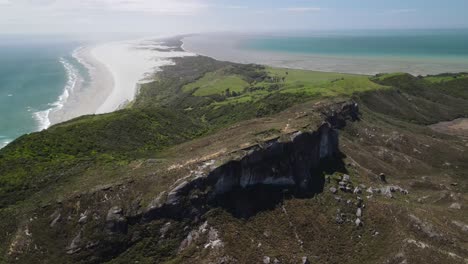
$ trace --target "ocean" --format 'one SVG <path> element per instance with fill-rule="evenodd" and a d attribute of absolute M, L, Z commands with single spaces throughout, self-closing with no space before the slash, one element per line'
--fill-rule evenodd
<path fill-rule="evenodd" d="M 44 129 L 50 125 L 48 115 L 51 111 L 62 107 L 79 78 L 87 79 L 86 69 L 73 56 L 73 52 L 82 45 L 75 41 L 50 37 L 14 36 L 0 36 L 0 148 L 21 135 Z"/>
<path fill-rule="evenodd" d="M 455 29 L 453 30 L 383 30 L 351 31 L 309 32 L 290 34 L 263 35 L 247 38 L 239 44 L 239 48 L 243 49 L 316 55 L 335 57 L 384 58 L 416 59 L 456 61 L 463 62 L 467 62 L 468 58 L 468 29 Z"/>

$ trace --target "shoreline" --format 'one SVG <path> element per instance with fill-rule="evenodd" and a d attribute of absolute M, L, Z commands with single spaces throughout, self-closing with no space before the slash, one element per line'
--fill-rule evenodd
<path fill-rule="evenodd" d="M 432 58 L 423 58 L 385 57 L 349 56 L 295 53 L 264 51 L 240 48 L 240 44 L 251 36 L 224 34 L 201 34 L 184 37 L 182 46 L 184 50 L 223 61 L 228 61 L 236 63 L 250 64 L 251 63 L 265 65 L 273 67 L 297 69 L 325 72 L 330 72 L 369 75 L 373 75 L 381 73 L 404 72 L 414 75 L 431 75 L 451 72 L 455 73 L 468 71 L 468 63 L 464 63 L 457 61 L 436 60 Z"/>
<path fill-rule="evenodd" d="M 110 113 L 123 108 L 130 102 L 134 100 L 141 84 L 152 80 L 152 76 L 164 66 L 173 64 L 172 58 L 197 55 L 184 51 L 180 51 L 171 46 L 166 46 L 166 39 L 151 38 L 103 43 L 92 46 L 80 47 L 73 52 L 73 58 L 87 70 L 90 79 L 87 86 L 82 77 L 72 78 L 69 70 L 67 73 L 69 81 L 75 78 L 75 84 L 70 87 L 66 86 L 56 102 L 52 103 L 49 109 L 36 113 L 36 118 L 40 124 L 40 131 L 52 125 L 85 115 Z"/>
<path fill-rule="evenodd" d="M 111 92 L 113 85 L 113 81 L 106 66 L 92 56 L 91 51 L 94 47 L 90 46 L 88 47 L 81 47 L 74 51 L 73 56 L 86 70 L 89 75 L 89 83 L 85 84 L 83 76 L 80 76 L 80 82 L 73 89 L 61 108 L 51 111 L 49 115 L 50 125 L 56 124 L 68 120 L 84 115 L 94 114 L 99 107 L 101 103 Z"/>

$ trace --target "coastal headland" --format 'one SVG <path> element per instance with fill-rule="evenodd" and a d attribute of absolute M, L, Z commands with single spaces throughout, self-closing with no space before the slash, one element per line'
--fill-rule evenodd
<path fill-rule="evenodd" d="M 457 73 L 416 76 L 406 73 L 388 73 L 373 75 L 325 72 L 222 61 L 204 56 L 184 56 L 174 58 L 140 85 L 133 101 L 122 109 L 108 113 L 83 116 L 54 125 L 43 131 L 22 136 L 0 151 L 0 262 L 15 263 L 128 263 L 412 263 L 466 264 L 467 258 L 468 148 L 465 137 L 433 130 L 430 126 L 437 123 L 468 117 L 468 78 L 466 73 Z M 112 98 L 107 105 L 119 106 Z M 180 45 L 169 50 L 180 53 Z"/>

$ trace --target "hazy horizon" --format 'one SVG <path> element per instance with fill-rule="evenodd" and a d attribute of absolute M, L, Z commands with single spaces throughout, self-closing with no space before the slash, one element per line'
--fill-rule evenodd
<path fill-rule="evenodd" d="M 432 0 L 427 1 L 415 0 L 409 2 L 400 0 L 390 2 L 365 0 L 359 2 L 334 0 L 334 1 L 317 0 L 269 1 L 262 0 L 254 1 L 240 0 L 236 1 L 192 0 L 65 0 L 0 0 L 0 34 L 52 35 L 93 36 L 122 34 L 127 35 L 161 34 L 165 35 L 174 34 L 214 32 L 259 32 L 284 31 L 363 30 L 440 29 L 468 29 L 468 17 L 465 13 L 468 8 L 468 1 L 454 0 L 449 3 Z"/>

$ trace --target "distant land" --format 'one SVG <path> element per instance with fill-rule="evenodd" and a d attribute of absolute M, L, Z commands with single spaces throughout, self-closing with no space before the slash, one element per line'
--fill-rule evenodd
<path fill-rule="evenodd" d="M 296 33 L 248 34 L 201 34 L 184 38 L 184 46 L 186 50 L 216 58 L 241 63 L 256 63 L 274 66 L 304 69 L 319 71 L 365 74 L 376 74 L 386 72 L 406 72 L 417 75 L 437 74 L 447 72 L 462 72 L 468 70 L 468 30 L 402 30 L 332 31 Z"/>

